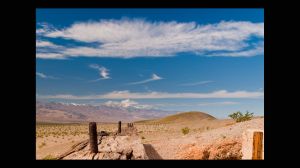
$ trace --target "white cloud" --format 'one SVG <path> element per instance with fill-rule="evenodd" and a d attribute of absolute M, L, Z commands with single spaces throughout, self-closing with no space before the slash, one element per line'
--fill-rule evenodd
<path fill-rule="evenodd" d="M 138 103 L 129 99 L 126 99 L 119 102 L 120 101 L 108 101 L 104 103 L 104 105 L 109 106 L 114 106 L 127 107 L 135 105 L 139 104 Z"/>
<path fill-rule="evenodd" d="M 209 102 L 193 103 L 164 103 L 156 104 L 152 104 L 153 106 L 162 107 L 177 106 L 181 106 L 179 107 L 186 106 L 190 107 L 197 106 L 218 106 L 231 105 L 235 105 L 240 103 L 238 102 L 224 101 L 226 102 Z"/>
<path fill-rule="evenodd" d="M 122 19 L 120 20 L 103 20 L 97 21 L 77 22 L 67 27 L 60 29 L 47 25 L 37 30 L 37 36 L 41 38 L 43 37 L 52 38 L 61 38 L 83 42 L 87 44 L 92 43 L 98 43 L 98 46 L 93 45 L 93 47 L 87 45 L 83 46 L 67 47 L 64 49 L 53 49 L 49 54 L 53 52 L 60 53 L 62 57 L 117 57 L 122 58 L 175 56 L 179 53 L 186 52 L 214 56 L 253 56 L 264 51 L 260 50 L 255 52 L 255 44 L 250 43 L 249 40 L 252 37 L 259 37 L 258 43 L 264 40 L 264 23 L 256 23 L 245 21 L 222 21 L 218 23 L 201 25 L 194 22 L 178 22 L 174 21 L 166 22 L 152 22 L 140 19 Z M 49 59 L 50 55 L 46 55 L 45 59 Z M 40 55 L 36 58 L 43 58 L 43 55 Z M 53 59 L 57 59 L 56 55 Z M 246 48 L 250 51 L 245 51 Z"/>
<path fill-rule="evenodd" d="M 199 106 L 218 106 L 221 105 L 219 106 L 228 105 L 235 105 L 240 103 L 236 102 L 231 102 L 227 101 L 225 102 L 210 102 L 200 103 L 196 105 Z"/>
<path fill-rule="evenodd" d="M 139 104 L 138 102 L 128 99 L 124 99 L 126 100 L 118 101 L 108 101 L 104 103 L 103 104 L 107 106 L 114 107 L 122 107 L 126 108 L 131 107 L 142 109 L 148 109 L 153 108 L 152 106 L 143 104 Z"/>
<path fill-rule="evenodd" d="M 99 74 L 100 78 L 95 80 L 91 80 L 93 81 L 97 81 L 106 79 L 110 79 L 112 78 L 108 75 L 110 75 L 108 71 L 109 71 L 108 69 L 102 66 L 100 66 L 96 64 L 92 64 L 88 66 L 93 69 L 97 69 L 99 72 Z"/>
<path fill-rule="evenodd" d="M 163 79 L 163 78 L 155 74 L 152 74 L 151 78 L 149 79 L 144 80 L 136 82 L 128 83 L 128 85 L 133 85 L 142 84 L 154 81 Z"/>
<path fill-rule="evenodd" d="M 212 81 L 200 81 L 200 82 L 186 83 L 180 85 L 185 86 L 191 86 L 202 85 L 214 82 Z"/>
<path fill-rule="evenodd" d="M 47 76 L 46 75 L 42 73 L 36 72 L 36 75 L 42 78 L 47 78 Z"/>
<path fill-rule="evenodd" d="M 66 59 L 66 58 L 63 54 L 57 53 L 36 53 L 36 58 L 45 59 Z"/>
<path fill-rule="evenodd" d="M 50 47 L 57 46 L 52 43 L 47 41 L 46 41 L 37 40 L 36 43 L 36 47 Z"/>
<path fill-rule="evenodd" d="M 59 79 L 56 77 L 50 76 L 40 72 L 36 72 L 36 76 L 37 76 L 44 79 Z"/>
<path fill-rule="evenodd" d="M 254 46 L 253 48 L 239 51 L 231 52 L 222 52 L 210 54 L 207 55 L 209 56 L 215 56 L 236 57 L 250 57 L 258 55 L 263 55 L 264 53 L 264 47 L 263 43 L 261 43 L 259 44 Z"/>
<path fill-rule="evenodd" d="M 221 90 L 207 93 L 188 93 L 184 92 L 180 93 L 156 92 L 131 92 L 126 90 L 124 91 L 115 91 L 104 94 L 94 95 L 83 95 L 79 96 L 67 94 L 53 95 L 39 95 L 40 98 L 51 99 L 76 99 L 80 100 L 99 99 L 164 99 L 168 98 L 172 99 L 185 98 L 263 98 L 264 94 L 264 92 L 260 92 L 238 91 L 230 92 L 225 90 Z"/>

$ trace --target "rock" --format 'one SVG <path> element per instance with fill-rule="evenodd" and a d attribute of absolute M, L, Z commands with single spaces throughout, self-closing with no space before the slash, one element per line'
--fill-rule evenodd
<path fill-rule="evenodd" d="M 125 155 L 127 159 L 130 159 L 132 155 L 133 151 L 131 148 L 128 148 L 123 151 L 123 155 Z"/>
<path fill-rule="evenodd" d="M 103 152 L 107 153 L 112 152 L 118 153 L 122 153 L 123 149 L 119 144 L 117 139 L 116 141 L 113 136 L 111 136 L 103 138 L 101 144 L 98 145 L 98 148 L 99 152 Z M 121 143 L 126 143 L 126 141 L 118 141 Z"/>
<path fill-rule="evenodd" d="M 111 159 L 114 160 L 119 160 L 121 155 L 122 154 L 116 153 L 112 153 L 111 155 Z"/>
<path fill-rule="evenodd" d="M 103 137 L 101 144 L 98 145 L 98 148 L 99 152 L 106 153 L 112 152 L 112 150 L 116 150 L 116 144 L 113 143 L 115 143 L 112 137 Z"/>
<path fill-rule="evenodd" d="M 122 154 L 124 150 L 125 149 L 121 146 L 119 146 L 116 150 L 117 153 Z"/>
<path fill-rule="evenodd" d="M 98 144 L 98 153 L 96 154 L 92 154 L 92 156 L 89 152 L 89 145 L 86 146 L 86 147 L 79 151 L 73 153 L 67 156 L 63 159 L 88 159 L 99 160 L 103 159 L 112 160 L 116 160 L 120 159 L 124 160 L 137 159 L 148 159 L 143 144 L 141 143 L 141 139 L 138 138 L 140 137 L 132 136 L 114 136 L 108 135 L 110 136 L 102 136 L 102 139 L 100 144 Z"/>
<path fill-rule="evenodd" d="M 146 154 L 145 149 L 143 145 L 140 141 L 141 140 L 137 140 L 133 142 L 132 150 L 133 150 L 132 156 L 133 156 L 132 158 L 136 160 L 138 160 L 149 159 L 147 155 Z"/>
<path fill-rule="evenodd" d="M 103 159 L 108 160 L 119 160 L 121 155 L 122 154 L 116 153 L 105 153 Z"/>
<path fill-rule="evenodd" d="M 128 160 L 126 155 L 121 155 L 120 160 Z"/>

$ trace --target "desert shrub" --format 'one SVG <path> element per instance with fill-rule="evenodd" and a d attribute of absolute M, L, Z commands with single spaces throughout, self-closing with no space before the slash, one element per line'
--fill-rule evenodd
<path fill-rule="evenodd" d="M 241 160 L 242 158 L 242 156 L 240 152 L 238 153 L 228 152 L 228 153 L 223 151 L 218 153 L 217 154 L 213 159 L 214 160 Z"/>
<path fill-rule="evenodd" d="M 140 138 L 145 139 L 145 137 L 143 136 Z"/>
<path fill-rule="evenodd" d="M 186 128 L 182 128 L 182 130 L 181 130 L 184 135 L 188 134 L 190 130 L 188 127 L 184 127 Z"/>
<path fill-rule="evenodd" d="M 229 115 L 228 116 L 233 119 L 237 122 L 241 122 L 245 121 L 250 120 L 253 118 L 253 113 L 249 113 L 248 111 L 244 114 L 239 111 L 234 113 L 233 113 Z"/>
<path fill-rule="evenodd" d="M 203 151 L 202 161 L 203 160 L 208 160 L 210 155 L 210 153 L 207 149 Z"/>

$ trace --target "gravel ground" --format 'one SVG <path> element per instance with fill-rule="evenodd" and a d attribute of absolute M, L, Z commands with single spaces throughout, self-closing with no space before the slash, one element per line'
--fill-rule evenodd
<path fill-rule="evenodd" d="M 242 134 L 245 130 L 250 129 L 260 129 L 264 130 L 264 118 L 257 118 L 249 121 L 238 123 L 228 126 L 211 130 L 201 133 L 188 134 L 179 138 L 153 142 L 152 145 L 162 159 L 177 159 L 176 154 L 180 152 L 185 150 L 189 146 L 195 146 L 200 148 L 204 148 L 206 146 L 216 143 L 220 144 L 221 143 L 229 140 L 233 140 L 241 143 Z"/>

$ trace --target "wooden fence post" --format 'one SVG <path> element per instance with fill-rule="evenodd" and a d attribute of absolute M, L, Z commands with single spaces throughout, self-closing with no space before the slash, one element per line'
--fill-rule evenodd
<path fill-rule="evenodd" d="M 118 133 L 121 133 L 121 121 L 119 121 L 118 124 Z"/>
<path fill-rule="evenodd" d="M 262 144 L 263 136 L 263 132 L 254 132 L 253 135 L 253 144 L 252 159 L 255 160 L 262 160 L 262 150 L 263 146 Z"/>
<path fill-rule="evenodd" d="M 90 151 L 93 153 L 98 153 L 97 135 L 97 129 L 96 122 L 90 122 L 89 125 L 89 135 Z"/>

